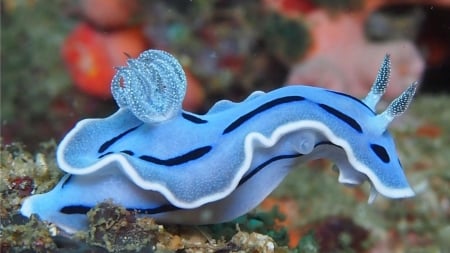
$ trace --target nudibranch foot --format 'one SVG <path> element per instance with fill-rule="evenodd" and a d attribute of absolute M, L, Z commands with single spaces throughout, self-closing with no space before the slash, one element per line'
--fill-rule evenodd
<path fill-rule="evenodd" d="M 86 211 L 100 202 L 110 200 L 129 209 L 151 216 L 161 222 L 185 224 L 204 224 L 228 221 L 249 211 L 271 193 L 292 169 L 307 161 L 322 158 L 328 159 L 335 163 L 339 172 L 338 182 L 348 185 L 359 185 L 368 180 L 372 187 L 369 202 L 373 201 L 378 193 L 388 198 L 402 198 L 415 195 L 408 183 L 397 154 L 394 141 L 387 128 L 392 120 L 406 110 L 417 88 L 415 83 L 388 106 L 384 112 L 376 114 L 375 107 L 387 87 L 390 69 L 389 56 L 385 57 L 373 87 L 366 99 L 361 100 L 340 92 L 319 88 L 299 85 L 283 87 L 269 92 L 254 92 L 243 102 L 219 101 L 204 116 L 181 110 L 181 102 L 185 92 L 186 81 L 180 65 L 175 58 L 163 51 L 149 50 L 137 58 L 128 60 L 128 66 L 119 68 L 112 82 L 112 92 L 120 108 L 115 114 L 103 119 L 86 119 L 79 122 L 62 140 L 57 151 L 57 161 L 61 169 L 68 173 L 50 193 L 31 196 L 25 200 L 21 211 L 26 217 L 36 212 L 42 218 L 72 231 L 80 229 L 75 223 L 84 224 Z"/>

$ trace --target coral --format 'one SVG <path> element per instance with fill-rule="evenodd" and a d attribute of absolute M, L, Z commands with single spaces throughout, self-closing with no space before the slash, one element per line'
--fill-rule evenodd
<path fill-rule="evenodd" d="M 240 248 L 245 248 L 251 252 L 274 252 L 275 250 L 275 244 L 273 240 L 273 239 L 268 236 L 260 234 L 254 233 L 248 233 L 239 231 L 236 235 L 235 234 L 231 240 L 231 242 L 235 245 Z"/>
<path fill-rule="evenodd" d="M 90 226 L 85 239 L 88 244 L 98 246 L 105 248 L 110 252 L 135 251 L 139 251 L 145 249 L 154 249 L 156 242 L 156 237 L 160 230 L 159 226 L 150 219 L 138 218 L 131 212 L 126 210 L 122 207 L 117 206 L 109 202 L 103 202 L 98 205 L 89 211 L 88 215 Z"/>
<path fill-rule="evenodd" d="M 55 142 L 49 142 L 41 144 L 41 152 L 37 153 L 34 157 L 29 153 L 25 151 L 23 145 L 16 143 L 9 145 L 1 145 L 0 154 L 1 163 L 0 166 L 0 193 L 1 197 L 0 202 L 0 218 L 7 219 L 13 210 L 17 210 L 23 198 L 28 196 L 32 193 L 40 193 L 49 191 L 55 184 L 62 174 L 55 164 L 54 156 Z"/>
<path fill-rule="evenodd" d="M 410 40 L 400 40 L 376 43 L 368 41 L 364 36 L 363 26 L 365 18 L 364 13 L 341 13 L 333 15 L 322 9 L 318 9 L 304 17 L 310 26 L 313 43 L 313 47 L 305 59 L 293 66 L 286 82 L 288 84 L 306 84 L 324 87 L 348 93 L 357 97 L 364 96 L 365 92 L 372 84 L 372 78 L 375 74 L 376 67 L 387 52 L 392 58 L 392 70 L 390 81 L 393 84 L 386 93 L 384 99 L 390 100 L 407 87 L 410 83 L 420 80 L 424 69 L 424 61 L 418 50 Z"/>
<path fill-rule="evenodd" d="M 56 249 L 56 245 L 53 241 L 51 237 L 50 233 L 45 225 L 36 216 L 32 216 L 29 222 L 23 225 L 11 225 L 2 229 L 1 236 L 1 252 L 20 252 L 28 250 L 32 250 L 32 252 L 47 252 Z"/>
<path fill-rule="evenodd" d="M 128 55 L 133 58 L 149 47 L 149 43 L 140 26 L 132 27 L 108 33 L 96 30 L 90 25 L 86 23 L 80 23 L 69 35 L 64 42 L 62 48 L 61 52 L 69 73 L 75 84 L 79 89 L 87 94 L 103 98 L 111 98 L 110 82 L 115 72 L 114 67 L 125 64 Z"/>
<path fill-rule="evenodd" d="M 331 216 L 314 227 L 314 233 L 320 248 L 322 252 L 363 252 L 369 247 L 369 234 L 367 230 L 354 223 L 351 218 Z"/>

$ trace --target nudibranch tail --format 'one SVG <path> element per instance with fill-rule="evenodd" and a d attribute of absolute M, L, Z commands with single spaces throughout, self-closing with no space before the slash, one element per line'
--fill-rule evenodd
<path fill-rule="evenodd" d="M 138 118 L 144 122 L 149 123 L 158 123 L 172 118 L 181 113 L 182 102 L 185 95 L 187 83 L 185 74 L 179 62 L 171 55 L 166 52 L 158 50 L 149 50 L 144 52 L 136 59 L 129 58 L 127 62 L 129 66 L 123 67 L 118 67 L 116 75 L 112 78 L 111 89 L 113 96 L 119 107 L 128 109 Z"/>
<path fill-rule="evenodd" d="M 376 106 L 379 101 L 385 92 L 388 85 L 391 71 L 391 59 L 389 54 L 386 54 L 381 65 L 376 78 L 372 86 L 370 91 L 366 97 L 362 100 L 368 107 L 374 111 L 376 110 Z"/>
<path fill-rule="evenodd" d="M 372 204 L 375 200 L 378 195 L 378 191 L 376 190 L 375 186 L 371 185 L 370 187 L 370 191 L 368 201 L 369 204 Z"/>

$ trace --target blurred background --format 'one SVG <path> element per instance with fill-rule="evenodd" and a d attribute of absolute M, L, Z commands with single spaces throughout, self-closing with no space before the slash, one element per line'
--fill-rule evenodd
<path fill-rule="evenodd" d="M 420 91 L 407 114 L 397 120 L 391 128 L 398 145 L 400 157 L 413 187 L 419 196 L 403 201 L 391 201 L 381 198 L 372 206 L 367 205 L 368 187 L 349 190 L 336 183 L 336 174 L 329 170 L 330 164 L 320 161 L 308 164 L 308 169 L 296 169 L 261 207 L 266 210 L 277 204 L 287 219 L 280 225 L 288 229 L 290 247 L 295 247 L 309 230 L 314 230 L 323 252 L 449 252 L 450 221 L 450 145 L 450 0 L 247 0 L 190 0 L 169 1 L 117 0 L 1 0 L 1 144 L 20 142 L 33 154 L 41 142 L 52 140 L 58 141 L 82 118 L 107 117 L 118 109 L 110 94 L 110 82 L 116 67 L 125 65 L 128 55 L 135 58 L 143 51 L 150 48 L 166 50 L 179 59 L 188 77 L 188 89 L 183 108 L 201 114 L 219 99 L 242 100 L 255 90 L 267 91 L 286 85 L 306 84 L 337 90 L 359 97 L 367 95 L 385 53 L 392 57 L 391 83 L 384 97 L 386 103 L 396 97 L 413 81 L 420 81 Z"/>
<path fill-rule="evenodd" d="M 1 0 L 2 24 L 1 63 L 1 127 L 2 143 L 21 141 L 33 150 L 39 142 L 54 139 L 58 140 L 81 118 L 107 116 L 117 109 L 111 97 L 109 85 L 116 67 L 126 64 L 126 54 L 136 58 L 143 51 L 150 48 L 167 50 L 180 60 L 188 75 L 189 85 L 184 109 L 200 113 L 204 112 L 219 99 L 241 100 L 255 90 L 267 91 L 288 84 L 309 84 L 342 91 L 360 97 L 366 95 L 385 53 L 391 54 L 393 70 L 390 87 L 385 97 L 388 101 L 395 97 L 414 80 L 421 82 L 420 93 L 448 93 L 450 89 L 450 2 L 445 0 L 427 1 L 412 0 L 386 1 L 380 0 L 368 1 L 348 0 L 338 1 L 316 0 L 290 0 L 208 1 L 74 0 L 69 1 Z"/>

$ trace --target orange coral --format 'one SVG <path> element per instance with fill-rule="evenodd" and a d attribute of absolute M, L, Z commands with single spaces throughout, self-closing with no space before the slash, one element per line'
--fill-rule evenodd
<path fill-rule="evenodd" d="M 68 37 L 64 43 L 62 49 L 62 55 L 69 72 L 77 87 L 88 94 L 103 98 L 111 98 L 110 83 L 115 72 L 114 67 L 124 65 L 127 59 L 126 55 L 117 52 L 127 53 L 130 57 L 136 57 L 141 52 L 148 48 L 148 42 L 139 26 L 117 31 L 113 33 L 103 33 L 95 30 L 90 26 L 85 23 L 81 23 Z"/>

